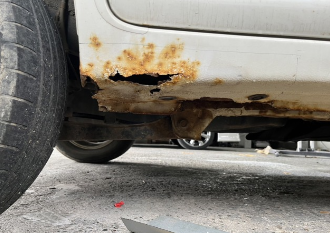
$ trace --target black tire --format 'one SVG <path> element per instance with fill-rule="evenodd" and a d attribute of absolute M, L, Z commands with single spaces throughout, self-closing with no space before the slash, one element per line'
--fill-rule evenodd
<path fill-rule="evenodd" d="M 177 139 L 178 144 L 183 148 L 188 149 L 200 150 L 205 149 L 212 144 L 215 138 L 215 133 L 213 132 L 203 132 L 202 134 L 202 140 L 200 141 L 188 139 Z M 203 135 L 208 135 L 207 138 L 204 136 Z"/>
<path fill-rule="evenodd" d="M 107 141 L 100 142 L 78 141 L 57 141 L 57 149 L 65 156 L 69 158 L 78 162 L 87 163 L 106 163 L 109 161 L 119 157 L 120 156 L 130 149 L 134 142 L 130 140 L 116 140 L 110 141 L 111 140 Z"/>
<path fill-rule="evenodd" d="M 55 145 L 61 127 L 66 95 L 66 64 L 61 42 L 55 27 L 49 16 L 42 0 L 0 0 L 0 214 L 4 211 L 18 199 L 32 183 L 38 175 L 49 158 Z"/>

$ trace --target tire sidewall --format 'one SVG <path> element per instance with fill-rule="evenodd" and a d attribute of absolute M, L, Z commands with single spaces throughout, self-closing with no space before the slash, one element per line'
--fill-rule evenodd
<path fill-rule="evenodd" d="M 119 157 L 124 153 L 133 145 L 134 141 L 128 140 L 114 140 L 109 144 L 104 147 L 97 149 L 83 149 L 76 146 L 69 141 L 58 141 L 56 148 L 64 155 L 69 158 L 78 162 L 91 163 L 105 163 L 109 161 Z"/>

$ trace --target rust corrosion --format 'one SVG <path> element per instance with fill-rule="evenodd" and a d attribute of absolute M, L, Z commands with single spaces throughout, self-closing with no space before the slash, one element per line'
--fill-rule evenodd
<path fill-rule="evenodd" d="M 329 112 L 329 111 L 325 109 L 308 106 L 302 104 L 298 102 L 287 101 L 277 100 L 272 100 L 274 101 L 269 101 L 265 102 L 265 103 L 270 105 L 275 108 L 280 109 L 292 110 L 304 112 Z"/>
<path fill-rule="evenodd" d="M 186 101 L 182 102 L 182 108 L 185 109 L 230 109 L 234 109 L 243 108 L 248 111 L 251 110 L 258 110 L 261 115 L 264 113 L 271 112 L 279 115 L 289 111 L 298 111 L 306 115 L 311 114 L 314 112 L 320 112 L 329 113 L 329 111 L 323 109 L 313 108 L 309 108 L 300 104 L 292 102 L 286 101 L 276 101 L 260 102 L 238 103 L 230 99 L 212 98 L 201 98 L 200 100 Z M 276 107 L 278 102 L 283 107 Z"/>
<path fill-rule="evenodd" d="M 225 92 L 219 92 L 219 97 L 215 96 L 207 96 L 208 93 L 200 92 L 199 83 L 203 84 L 203 80 L 197 80 L 200 75 L 200 62 L 196 60 L 191 60 L 183 57 L 185 46 L 183 42 L 177 40 L 165 46 L 157 46 L 153 43 L 148 43 L 145 38 L 140 39 L 142 44 L 133 45 L 119 52 L 118 55 L 112 54 L 110 60 L 99 61 L 99 53 L 104 53 L 101 41 L 95 36 L 91 36 L 90 41 L 90 45 L 95 51 L 95 60 L 80 67 L 82 77 L 89 77 L 98 85 L 99 91 L 94 97 L 98 102 L 101 111 L 118 112 L 126 112 L 144 114 L 171 115 L 189 109 L 199 109 L 212 111 L 212 117 L 221 116 L 255 116 L 278 117 L 323 120 L 330 121 L 330 115 L 329 110 L 316 107 L 311 103 L 305 105 L 300 102 L 274 100 L 270 94 L 268 98 L 258 101 L 251 101 L 244 97 L 237 100 L 228 97 L 233 95 Z M 219 77 L 212 80 L 207 86 L 215 93 L 215 89 L 221 86 L 229 85 L 224 80 Z M 205 95 L 203 99 L 195 100 Z"/>
<path fill-rule="evenodd" d="M 123 50 L 121 54 L 117 57 L 115 62 L 106 61 L 103 67 L 104 78 L 116 75 L 117 73 L 125 77 L 129 77 L 135 75 L 144 75 L 146 74 L 155 77 L 159 75 L 173 75 L 172 80 L 166 83 L 166 85 L 175 84 L 181 82 L 193 82 L 198 78 L 200 62 L 198 61 L 190 61 L 189 59 L 185 60 L 181 58 L 184 50 L 184 43 L 172 43 L 166 46 L 160 51 L 157 50 L 155 44 L 149 43 L 142 47 L 138 46 L 128 49 Z"/>
<path fill-rule="evenodd" d="M 123 50 L 113 59 L 105 61 L 98 61 L 103 65 L 93 63 L 89 63 L 80 67 L 80 72 L 83 77 L 90 77 L 99 86 L 99 92 L 93 97 L 98 100 L 99 106 L 102 111 L 125 112 L 132 112 L 150 114 L 167 114 L 176 112 L 180 106 L 179 100 L 165 102 L 161 100 L 163 90 L 184 85 L 195 82 L 199 75 L 200 62 L 195 60 L 183 59 L 184 44 L 178 40 L 165 46 L 157 46 L 153 43 L 146 43 L 145 37 L 141 41 L 143 45 L 139 44 Z M 96 38 L 91 37 L 91 42 L 90 47 L 95 48 L 96 56 L 98 58 L 98 52 L 103 52 L 102 50 L 96 51 L 102 43 Z M 153 105 L 157 105 L 156 109 Z"/>
<path fill-rule="evenodd" d="M 314 108 L 310 108 L 307 106 L 293 102 L 286 101 L 275 101 L 261 102 L 239 103 L 233 101 L 229 99 L 217 99 L 203 98 L 199 100 L 189 101 L 183 101 L 181 104 L 180 111 L 184 111 L 190 109 L 206 109 L 212 112 L 214 117 L 217 116 L 253 116 L 268 117 L 283 118 L 306 119 L 310 119 L 326 121 L 330 121 L 330 112 L 324 109 Z M 276 107 L 278 102 L 278 105 L 283 107 Z"/>
<path fill-rule="evenodd" d="M 213 83 L 215 85 L 222 85 L 224 82 L 222 79 L 218 78 L 216 78 Z"/>
<path fill-rule="evenodd" d="M 93 73 L 94 68 L 94 64 L 92 63 L 88 63 L 87 66 L 83 67 L 81 65 L 80 69 L 80 73 L 84 76 L 86 76 L 94 79 L 95 77 L 95 75 Z"/>
<path fill-rule="evenodd" d="M 90 37 L 90 47 L 94 48 L 95 50 L 99 50 L 102 46 L 102 44 L 98 37 L 95 35 L 94 35 Z"/>

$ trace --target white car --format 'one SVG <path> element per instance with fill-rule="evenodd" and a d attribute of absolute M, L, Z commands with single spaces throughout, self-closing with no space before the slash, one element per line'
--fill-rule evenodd
<path fill-rule="evenodd" d="M 129 149 L 135 139 L 157 139 L 190 138 L 198 140 L 203 131 L 226 133 L 249 132 L 247 138 L 253 140 L 292 140 L 330 140 L 330 19 L 330 2 L 323 0 L 287 0 L 283 1 L 271 0 L 170 0 L 164 1 L 130 0 L 0 0 L 0 200 L 0 213 L 4 211 L 21 196 L 39 174 L 56 144 L 61 151 L 69 157 L 78 161 L 100 163 L 116 158 Z"/>

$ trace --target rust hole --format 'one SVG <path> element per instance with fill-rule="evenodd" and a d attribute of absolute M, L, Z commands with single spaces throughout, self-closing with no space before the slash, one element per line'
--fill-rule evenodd
<path fill-rule="evenodd" d="M 170 101 L 170 100 L 174 100 L 177 98 L 173 96 L 162 96 L 158 98 L 161 100 Z"/>
<path fill-rule="evenodd" d="M 165 75 L 151 74 L 133 75 L 128 77 L 124 77 L 118 73 L 114 76 L 110 76 L 109 79 L 116 82 L 119 81 L 125 81 L 143 85 L 157 86 L 161 84 L 172 80 L 171 77 L 172 76 L 176 75 L 177 74 Z"/>
<path fill-rule="evenodd" d="M 151 90 L 150 91 L 151 95 L 152 94 L 160 92 L 162 90 L 160 88 L 156 88 Z"/>
<path fill-rule="evenodd" d="M 247 98 L 251 101 L 256 101 L 265 99 L 269 97 L 267 94 L 254 94 L 256 95 L 252 95 Z"/>

